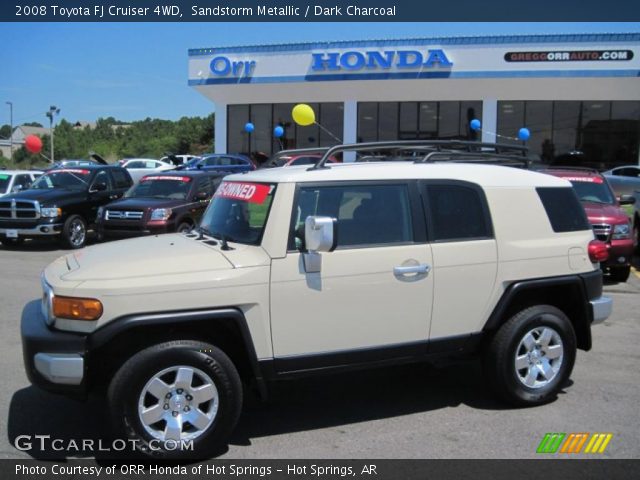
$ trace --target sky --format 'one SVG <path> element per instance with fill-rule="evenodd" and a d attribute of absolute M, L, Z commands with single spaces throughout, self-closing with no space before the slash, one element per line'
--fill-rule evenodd
<path fill-rule="evenodd" d="M 10 123 L 9 107 L 5 102 L 12 101 L 14 126 L 27 122 L 38 122 L 48 127 L 48 120 L 45 114 L 51 104 L 61 109 L 58 119 L 70 121 L 94 121 L 98 118 L 111 116 L 124 121 L 140 120 L 148 117 L 175 120 L 184 116 L 206 116 L 213 111 L 214 105 L 187 84 L 188 48 L 326 41 L 507 34 L 640 32 L 640 23 L 388 23 L 0 23 L 0 125 Z"/>

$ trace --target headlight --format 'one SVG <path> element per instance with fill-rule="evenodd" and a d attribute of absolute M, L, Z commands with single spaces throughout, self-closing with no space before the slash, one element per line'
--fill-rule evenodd
<path fill-rule="evenodd" d="M 166 221 L 171 216 L 172 210 L 168 208 L 162 208 L 160 209 L 156 209 L 152 210 L 150 220 L 153 221 Z"/>
<path fill-rule="evenodd" d="M 56 208 L 54 207 L 52 208 L 41 208 L 40 212 L 41 216 L 42 217 L 49 218 L 53 218 L 60 217 L 62 213 L 60 208 Z"/>
<path fill-rule="evenodd" d="M 103 307 L 100 301 L 96 299 L 55 296 L 53 296 L 52 303 L 54 317 L 76 320 L 86 320 L 91 321 L 99 319 L 103 312 Z"/>
<path fill-rule="evenodd" d="M 96 220 L 97 221 L 101 220 L 103 218 L 104 208 L 105 207 L 99 207 L 97 211 Z"/>
<path fill-rule="evenodd" d="M 615 225 L 613 231 L 612 239 L 615 240 L 629 239 L 630 237 L 630 227 L 628 223 L 627 224 L 623 224 Z"/>

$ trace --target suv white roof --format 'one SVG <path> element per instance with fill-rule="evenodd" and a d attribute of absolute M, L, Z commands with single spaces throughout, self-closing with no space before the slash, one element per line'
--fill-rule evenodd
<path fill-rule="evenodd" d="M 40 170 L 0 170 L 0 175 L 7 175 L 28 174 L 41 174 L 44 172 Z"/>
<path fill-rule="evenodd" d="M 567 187 L 571 183 L 557 177 L 518 168 L 485 164 L 454 163 L 372 162 L 332 164 L 327 168 L 309 171 L 309 165 L 259 170 L 243 174 L 228 175 L 224 180 L 233 181 L 280 183 L 384 180 L 423 179 L 453 179 L 475 183 L 484 187 L 537 187 L 544 186 Z"/>

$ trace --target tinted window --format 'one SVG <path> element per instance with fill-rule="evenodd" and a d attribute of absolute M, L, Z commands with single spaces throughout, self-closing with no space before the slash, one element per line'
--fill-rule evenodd
<path fill-rule="evenodd" d="M 547 214 L 554 232 L 566 232 L 588 230 L 591 228 L 589 224 L 584 210 L 572 188 L 556 187 L 541 187 L 536 189 Z"/>
<path fill-rule="evenodd" d="M 142 161 L 134 161 L 126 164 L 126 168 L 128 168 L 135 169 L 146 168 L 146 162 Z"/>
<path fill-rule="evenodd" d="M 120 170 L 112 170 L 111 172 L 115 183 L 115 188 L 126 188 L 130 186 L 131 182 L 128 177 L 126 173 Z"/>
<path fill-rule="evenodd" d="M 107 189 L 111 189 L 111 182 L 108 174 L 107 171 L 103 170 L 97 173 L 92 183 L 91 189 L 95 188 L 96 185 L 100 183 L 104 183 L 107 185 Z"/>
<path fill-rule="evenodd" d="M 196 188 L 196 195 L 203 193 L 207 194 L 207 196 L 211 195 L 213 193 L 212 190 L 211 180 L 210 178 L 205 176 L 205 177 L 198 178 L 198 182 Z"/>
<path fill-rule="evenodd" d="M 427 188 L 433 241 L 449 241 L 492 237 L 492 231 L 487 212 L 485 208 L 486 202 L 485 198 L 477 189 L 459 185 L 429 185 Z"/>
<path fill-rule="evenodd" d="M 301 188 L 294 211 L 294 227 L 299 243 L 306 218 L 314 215 L 338 218 L 338 248 L 345 247 L 387 244 L 399 244 L 413 241 L 413 230 L 408 189 L 407 185 L 369 185 L 351 186 Z"/>

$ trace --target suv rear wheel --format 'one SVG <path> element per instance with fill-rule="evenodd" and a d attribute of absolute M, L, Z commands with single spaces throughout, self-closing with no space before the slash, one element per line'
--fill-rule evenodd
<path fill-rule="evenodd" d="M 574 330 L 570 321 L 562 311 L 550 305 L 540 305 L 525 309 L 513 316 L 500 328 L 491 341 L 485 353 L 484 366 L 489 383 L 500 397 L 510 403 L 523 406 L 539 405 L 553 400 L 571 374 L 576 354 L 576 339 Z"/>
<path fill-rule="evenodd" d="M 631 266 L 627 266 L 625 267 L 612 267 L 610 270 L 610 275 L 612 280 L 618 282 L 623 283 L 627 281 L 630 275 Z"/>
<path fill-rule="evenodd" d="M 181 340 L 154 345 L 134 355 L 122 365 L 109 386 L 108 397 L 114 425 L 119 425 L 120 434 L 131 440 L 138 450 L 145 455 L 167 458 L 207 458 L 214 454 L 225 444 L 237 421 L 242 407 L 242 386 L 237 370 L 225 353 L 210 344 L 187 340 Z"/>

